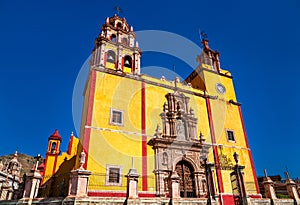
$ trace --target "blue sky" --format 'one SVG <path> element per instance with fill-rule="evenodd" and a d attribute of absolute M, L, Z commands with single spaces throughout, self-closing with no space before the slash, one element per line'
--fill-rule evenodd
<path fill-rule="evenodd" d="M 149 29 L 169 31 L 185 37 L 200 45 L 198 32 L 199 27 L 207 33 L 212 48 L 221 51 L 221 67 L 232 71 L 238 99 L 241 103 L 248 137 L 258 175 L 263 175 L 263 169 L 267 168 L 269 174 L 283 174 L 287 167 L 292 177 L 300 176 L 300 166 L 298 152 L 300 141 L 299 129 L 300 103 L 298 77 L 300 73 L 299 59 L 300 33 L 300 0 L 274 1 L 168 1 L 132 1 L 68 1 L 42 1 L 0 0 L 0 7 L 0 112 L 1 146 L 0 155 L 13 153 L 17 147 L 20 152 L 34 155 L 38 153 L 45 154 L 48 136 L 58 129 L 63 139 L 62 150 L 66 149 L 70 133 L 75 130 L 72 115 L 72 94 L 75 81 L 81 67 L 90 54 L 95 40 L 106 17 L 114 15 L 114 5 L 119 4 L 123 10 L 122 14 L 136 31 Z M 167 67 L 172 69 L 172 65 L 176 64 L 176 71 L 185 78 L 191 70 L 186 68 L 187 65 L 171 56 L 148 52 L 143 54 L 142 65 Z"/>

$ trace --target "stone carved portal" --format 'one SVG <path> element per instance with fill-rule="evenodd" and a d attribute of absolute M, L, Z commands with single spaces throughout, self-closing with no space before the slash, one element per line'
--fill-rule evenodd
<path fill-rule="evenodd" d="M 189 105 L 189 98 L 184 95 L 183 93 L 176 91 L 177 92 L 165 94 L 167 101 L 163 106 L 163 111 L 160 115 L 162 120 L 162 131 L 158 125 L 155 136 L 147 143 L 154 149 L 155 155 L 155 168 L 154 172 L 156 177 L 156 196 L 171 196 L 171 175 L 175 172 L 180 176 L 180 197 L 205 197 L 207 193 L 205 172 L 204 165 L 200 159 L 207 158 L 208 150 L 210 146 L 199 139 L 197 129 L 197 123 L 198 119 L 194 116 L 194 110 Z"/>

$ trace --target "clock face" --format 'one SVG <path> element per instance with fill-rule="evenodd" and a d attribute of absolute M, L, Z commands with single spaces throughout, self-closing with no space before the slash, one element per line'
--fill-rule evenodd
<path fill-rule="evenodd" d="M 225 86 L 223 84 L 219 83 L 216 84 L 216 89 L 218 93 L 223 94 L 225 94 L 226 90 Z"/>

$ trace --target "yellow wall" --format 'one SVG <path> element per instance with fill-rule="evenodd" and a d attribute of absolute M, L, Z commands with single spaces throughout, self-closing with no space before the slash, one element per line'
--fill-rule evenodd
<path fill-rule="evenodd" d="M 239 156 L 239 164 L 245 166 L 244 173 L 244 179 L 246 188 L 248 194 L 256 194 L 255 179 L 252 172 L 251 163 L 248 153 L 248 149 L 246 144 L 242 122 L 240 116 L 239 110 L 239 106 L 231 103 L 228 101 L 232 100 L 236 103 L 236 97 L 232 80 L 231 75 L 226 76 L 220 75 L 215 72 L 211 72 L 204 70 L 199 74 L 202 75 L 206 84 L 207 92 L 210 95 L 216 96 L 219 98 L 210 100 L 211 104 L 211 109 L 214 127 L 216 142 L 218 146 L 218 150 L 219 154 L 223 154 L 235 164 L 233 157 L 235 151 Z M 224 188 L 224 193 L 232 193 L 232 189 L 230 181 L 230 173 L 233 171 L 227 170 L 222 170 L 222 177 Z M 226 90 L 225 94 L 221 94 L 217 92 L 215 87 L 216 83 L 221 83 L 225 86 Z M 226 129 L 234 131 L 235 142 L 229 141 L 227 140 Z M 222 71 L 223 73 L 227 73 L 226 71 Z"/>
<path fill-rule="evenodd" d="M 87 169 L 93 173 L 90 179 L 89 190 L 126 190 L 126 180 L 125 176 L 131 167 L 131 158 L 134 157 L 135 167 L 140 175 L 142 172 L 142 156 L 141 115 L 142 83 L 141 81 L 97 71 L 96 74 L 96 81 L 89 149 Z M 215 73 L 202 70 L 199 75 L 206 84 L 206 94 L 219 97 L 216 99 L 210 99 L 212 116 L 216 141 L 216 146 L 222 147 L 222 154 L 226 155 L 233 163 L 233 153 L 236 152 L 240 155 L 240 164 L 246 166 L 245 173 L 245 179 L 247 190 L 252 193 L 256 193 L 252 171 L 239 112 L 239 107 L 228 102 L 231 100 L 236 101 L 236 98 L 231 77 L 222 76 Z M 174 87 L 174 83 L 143 75 L 141 76 L 145 81 L 146 115 L 146 128 L 147 142 L 154 135 L 157 125 L 162 125 L 160 115 L 163 111 L 163 105 L 166 100 L 165 95 L 174 91 L 163 86 L 170 86 Z M 183 94 L 190 98 L 190 107 L 194 109 L 195 115 L 198 119 L 198 125 L 197 130 L 198 134 L 203 133 L 207 143 L 212 144 L 206 101 L 204 97 L 198 96 L 188 93 L 190 91 L 203 95 L 203 91 L 179 84 L 178 88 L 182 89 Z M 117 165 L 122 167 L 122 186 L 109 186 L 105 185 L 106 171 L 106 165 Z M 147 145 L 148 179 L 148 191 L 155 191 L 155 177 L 153 173 L 154 167 L 154 154 L 151 147 Z M 110 123 L 110 108 L 124 111 L 124 122 L 123 126 L 117 126 Z M 224 193 L 231 193 L 232 191 L 230 180 L 230 171 L 223 170 L 221 172 L 224 184 Z M 236 142 L 228 142 L 226 134 L 226 129 L 234 130 Z M 226 93 L 222 95 L 215 90 L 215 83 L 222 83 L 226 88 Z M 209 159 L 210 162 L 214 162 L 212 150 L 210 148 Z M 139 186 L 139 190 L 141 190 L 142 183 L 140 179 Z M 87 117 L 83 115 L 83 120 Z"/>
<path fill-rule="evenodd" d="M 135 80 L 122 77 L 101 72 L 97 72 L 96 85 L 92 121 L 92 126 L 89 147 L 89 156 L 87 169 L 97 174 L 91 177 L 91 181 L 89 189 L 114 190 L 125 190 L 126 178 L 123 177 L 122 187 L 105 186 L 105 181 L 106 165 L 120 165 L 123 169 L 123 175 L 127 174 L 131 166 L 131 157 L 134 157 L 135 168 L 137 169 L 138 173 L 142 174 L 142 161 L 141 112 L 141 94 L 142 82 Z M 149 141 L 155 133 L 155 130 L 158 124 L 162 127 L 162 121 L 160 115 L 163 111 L 163 105 L 166 100 L 165 95 L 175 91 L 156 85 L 145 83 L 146 113 L 146 129 L 147 141 Z M 203 133 L 208 142 L 210 142 L 210 133 L 207 112 L 204 98 L 193 96 L 185 92 L 186 97 L 190 97 L 190 107 L 193 108 L 196 116 L 200 116 L 198 126 L 198 134 Z M 155 191 L 155 181 L 153 172 L 154 168 L 154 153 L 151 147 L 147 145 L 148 179 L 148 191 Z M 124 111 L 124 126 L 118 126 L 110 124 L 110 108 Z M 142 77 L 149 81 L 170 86 L 175 86 L 171 83 L 146 76 Z M 179 87 L 188 91 L 192 91 L 202 93 L 201 91 L 184 86 L 178 85 Z M 140 189 L 143 183 L 139 183 Z M 129 134 L 122 132 L 132 132 Z"/>

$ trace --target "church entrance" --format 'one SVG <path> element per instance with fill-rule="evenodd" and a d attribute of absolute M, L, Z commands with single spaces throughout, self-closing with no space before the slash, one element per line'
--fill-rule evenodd
<path fill-rule="evenodd" d="M 192 167 L 188 162 L 184 161 L 181 161 L 177 163 L 175 170 L 179 176 L 180 178 L 180 196 L 183 197 L 188 198 L 192 198 L 196 197 L 195 184 L 195 182 L 194 171 Z"/>

